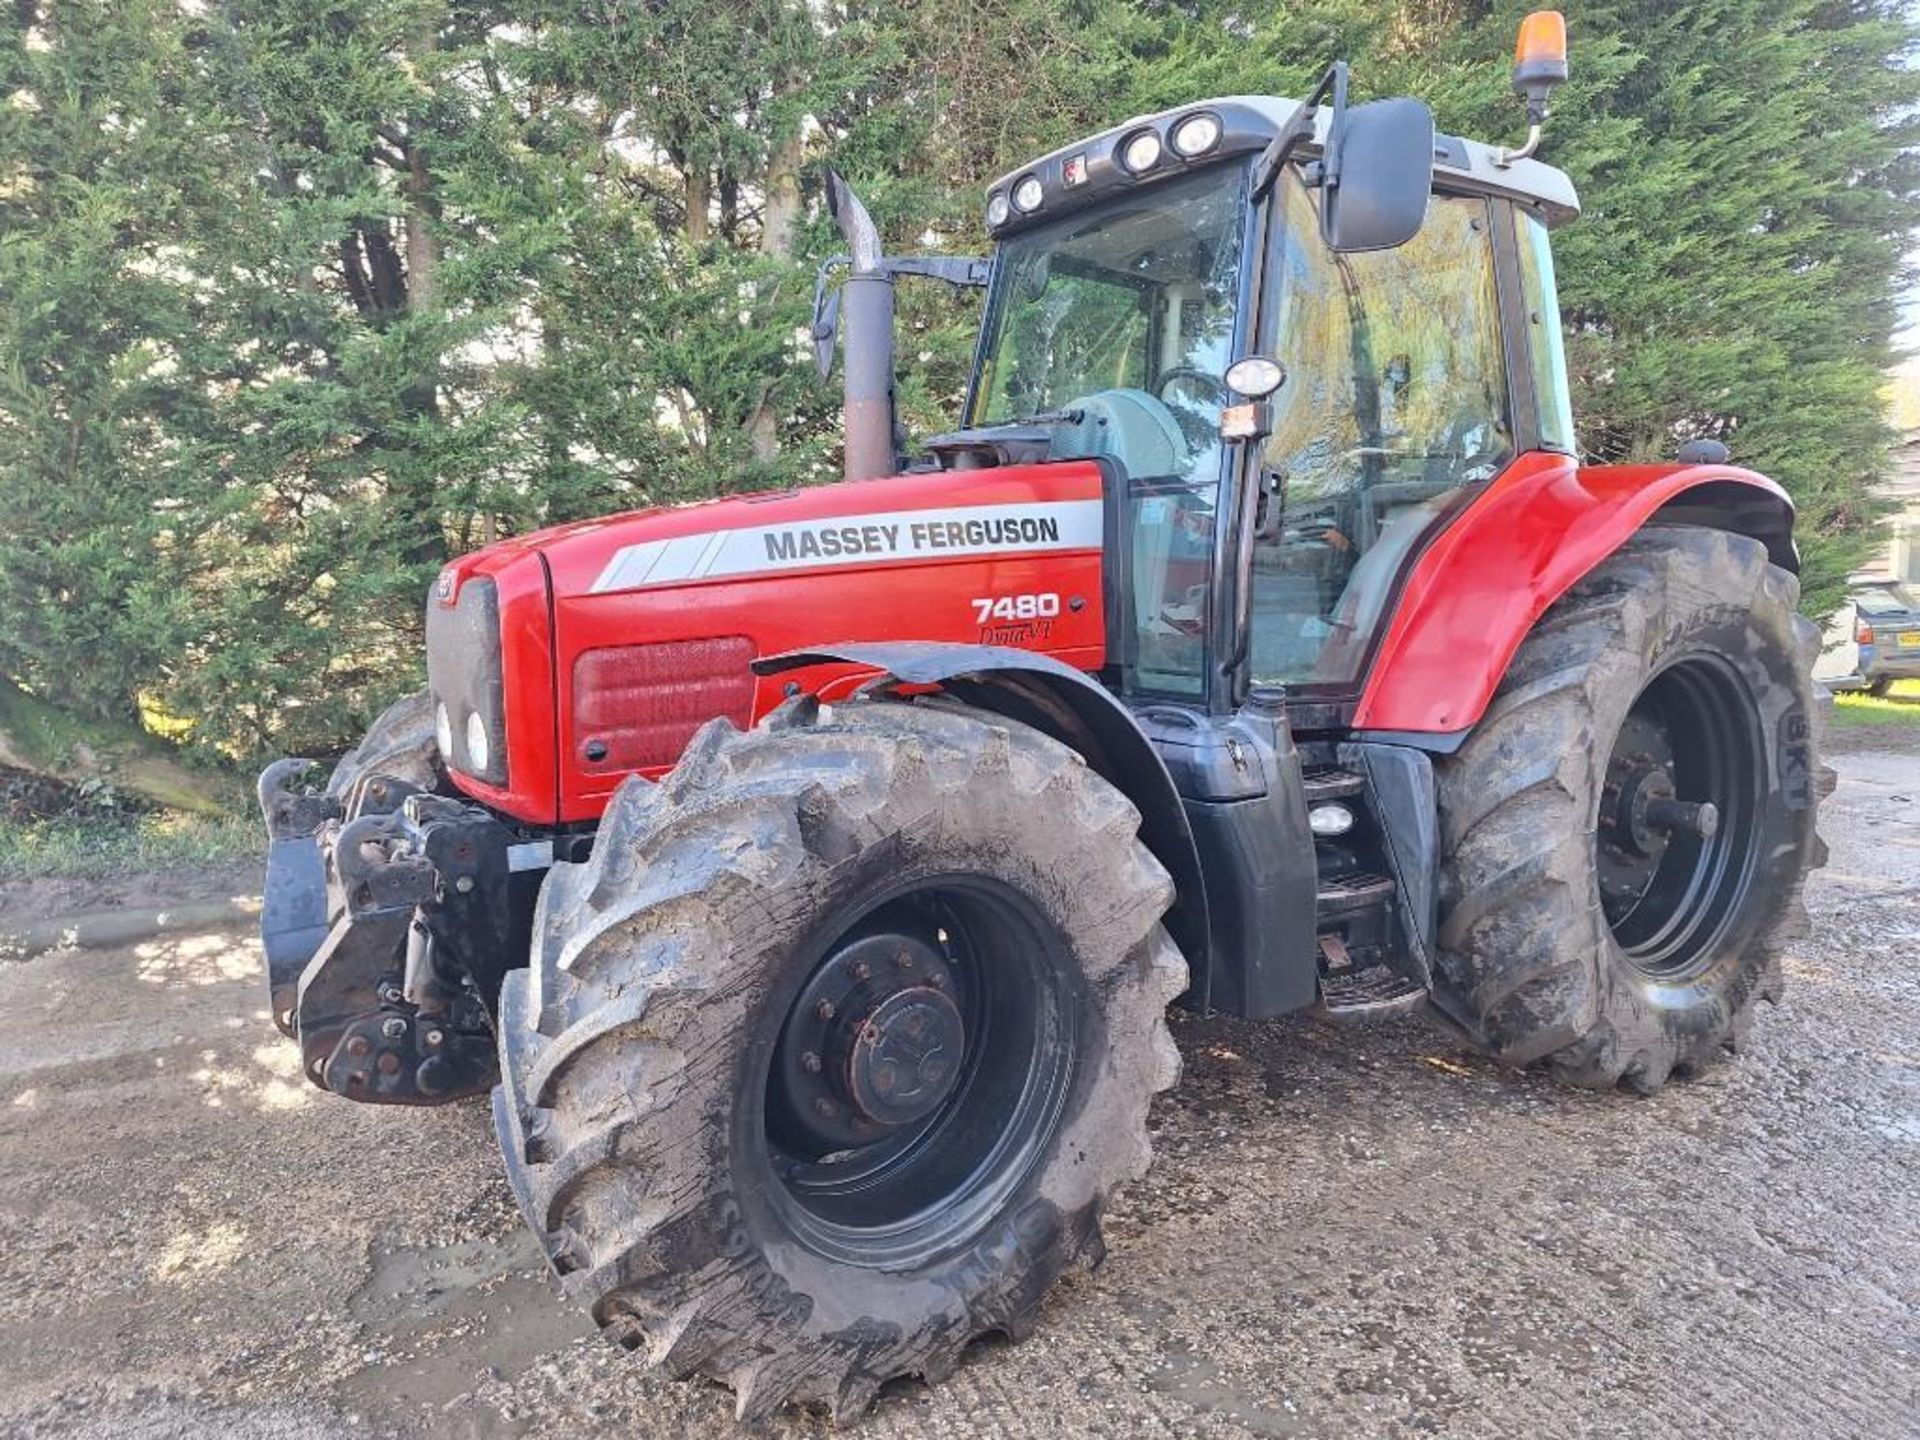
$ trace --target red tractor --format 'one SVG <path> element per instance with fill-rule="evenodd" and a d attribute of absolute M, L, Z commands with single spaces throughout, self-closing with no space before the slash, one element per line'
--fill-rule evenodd
<path fill-rule="evenodd" d="M 315 1085 L 359 1101 L 428 1105 L 489 1091 L 510 1185 L 564 1284 L 615 1338 L 669 1370 L 727 1382 L 745 1418 L 794 1400 L 854 1416 L 895 1376 L 941 1377 L 979 1334 L 1024 1334 L 1056 1276 L 1099 1255 L 1102 1204 L 1149 1163 L 1148 1104 L 1179 1075 L 1168 1004 L 1257 1019 L 1317 1006 L 1336 1018 L 1423 1009 L 1469 1046 L 1514 1065 L 1544 1062 L 1576 1085 L 1649 1090 L 1739 1044 L 1757 1000 L 1774 997 L 1817 841 L 1815 629 L 1798 618 L 1793 508 L 1781 488 L 1701 444 L 1675 464 L 1593 468 L 1577 459 L 1548 234 L 1578 211 L 1567 177 L 1531 158 L 1550 85 L 1565 75 L 1564 28 L 1551 13 L 1527 22 L 1517 76 L 1535 132 L 1517 153 L 1436 132 L 1426 106 L 1405 98 L 1349 107 L 1338 64 L 1305 102 L 1237 96 L 1141 117 L 1041 157 L 988 190 L 992 263 L 886 258 L 864 210 L 836 179 L 832 205 L 852 254 L 815 334 L 846 350 L 846 482 L 576 523 L 496 544 L 449 565 L 427 602 L 428 693 L 391 709 L 319 789 L 289 760 L 261 777 L 271 843 L 265 937 L 274 1011 Z M 987 288 L 964 425 L 904 463 L 892 408 L 891 286 L 914 273 Z"/>

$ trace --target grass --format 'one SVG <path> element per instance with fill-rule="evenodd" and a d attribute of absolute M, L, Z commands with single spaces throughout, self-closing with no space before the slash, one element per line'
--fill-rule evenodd
<path fill-rule="evenodd" d="M 210 816 L 167 811 L 144 814 L 46 820 L 0 820 L 0 880 L 39 876 L 92 876 L 140 870 L 218 865 L 260 854 L 265 843 L 259 820 L 249 815 Z"/>
<path fill-rule="evenodd" d="M 1850 728 L 1905 727 L 1920 731 L 1920 681 L 1906 680 L 1897 682 L 1886 697 L 1875 697 L 1862 691 L 1836 694 L 1833 722 L 1837 727 Z"/>

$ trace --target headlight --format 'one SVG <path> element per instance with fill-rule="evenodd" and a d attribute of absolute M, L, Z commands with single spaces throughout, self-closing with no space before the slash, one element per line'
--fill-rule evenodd
<path fill-rule="evenodd" d="M 1012 189 L 1012 206 L 1023 213 L 1031 213 L 1039 208 L 1044 198 L 1043 186 L 1036 176 L 1029 175 L 1020 179 Z"/>
<path fill-rule="evenodd" d="M 505 712 L 502 640 L 498 591 L 490 576 L 468 576 L 451 597 L 436 595 L 428 601 L 426 617 L 427 677 L 436 706 L 435 721 L 436 740 L 449 769 L 495 787 L 509 787 L 509 736 Z"/>
<path fill-rule="evenodd" d="M 466 748 L 470 767 L 476 774 L 483 774 L 490 769 L 490 738 L 485 720 L 477 711 L 469 715 L 466 727 Z"/>
<path fill-rule="evenodd" d="M 1218 143 L 1221 135 L 1221 123 L 1214 115 L 1202 113 L 1189 116 L 1179 122 L 1171 132 L 1171 146 L 1180 157 L 1191 159 L 1204 153 Z"/>
<path fill-rule="evenodd" d="M 988 199 L 986 211 L 986 222 L 989 228 L 996 228 L 1005 224 L 1009 217 L 1009 203 L 1005 194 L 997 192 Z"/>
<path fill-rule="evenodd" d="M 1159 162 L 1162 154 L 1162 143 L 1156 131 L 1142 129 L 1122 142 L 1121 162 L 1130 173 L 1139 174 L 1150 169 Z"/>

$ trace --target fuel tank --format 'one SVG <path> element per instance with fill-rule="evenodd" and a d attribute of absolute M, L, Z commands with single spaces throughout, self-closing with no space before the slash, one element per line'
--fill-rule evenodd
<path fill-rule="evenodd" d="M 429 600 L 429 681 L 459 735 L 480 691 L 499 696 L 491 711 L 505 727 L 486 780 L 453 765 L 459 787 L 504 813 L 537 825 L 592 820 L 626 776 L 664 774 L 698 726 L 717 715 L 749 726 L 798 685 L 831 701 L 855 688 L 870 673 L 837 664 L 760 679 L 749 668 L 754 659 L 807 646 L 895 640 L 970 642 L 1032 649 L 1089 672 L 1105 662 L 1102 558 L 1106 513 L 1101 470 L 1088 461 L 887 477 L 635 512 L 519 536 L 461 558 L 443 571 Z M 497 610 L 498 653 L 482 649 Z"/>

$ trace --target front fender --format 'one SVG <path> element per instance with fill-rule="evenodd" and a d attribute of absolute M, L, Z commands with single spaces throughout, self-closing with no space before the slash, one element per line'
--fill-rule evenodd
<path fill-rule="evenodd" d="M 1763 476 L 1724 464 L 1582 467 L 1566 455 L 1535 453 L 1520 457 L 1427 546 L 1407 576 L 1394 614 L 1378 649 L 1352 723 L 1356 729 L 1406 736 L 1429 735 L 1457 740 L 1481 718 L 1518 647 L 1542 614 L 1567 590 L 1646 524 L 1703 524 L 1752 536 L 1767 545 L 1773 564 L 1798 572 L 1792 538 L 1793 504 L 1782 488 Z"/>
<path fill-rule="evenodd" d="M 1196 843 L 1184 808 L 1165 763 L 1131 713 L 1110 692 L 1086 674 L 1045 654 L 1005 647 L 930 642 L 838 643 L 762 657 L 752 667 L 762 677 L 823 664 L 851 664 L 906 685 L 938 687 L 962 702 L 1031 725 L 1076 750 L 1098 774 L 1124 793 L 1141 813 L 1140 838 L 1173 878 L 1177 894 L 1165 924 L 1189 961 L 1196 989 L 1201 989 L 1208 956 L 1208 902 Z"/>

